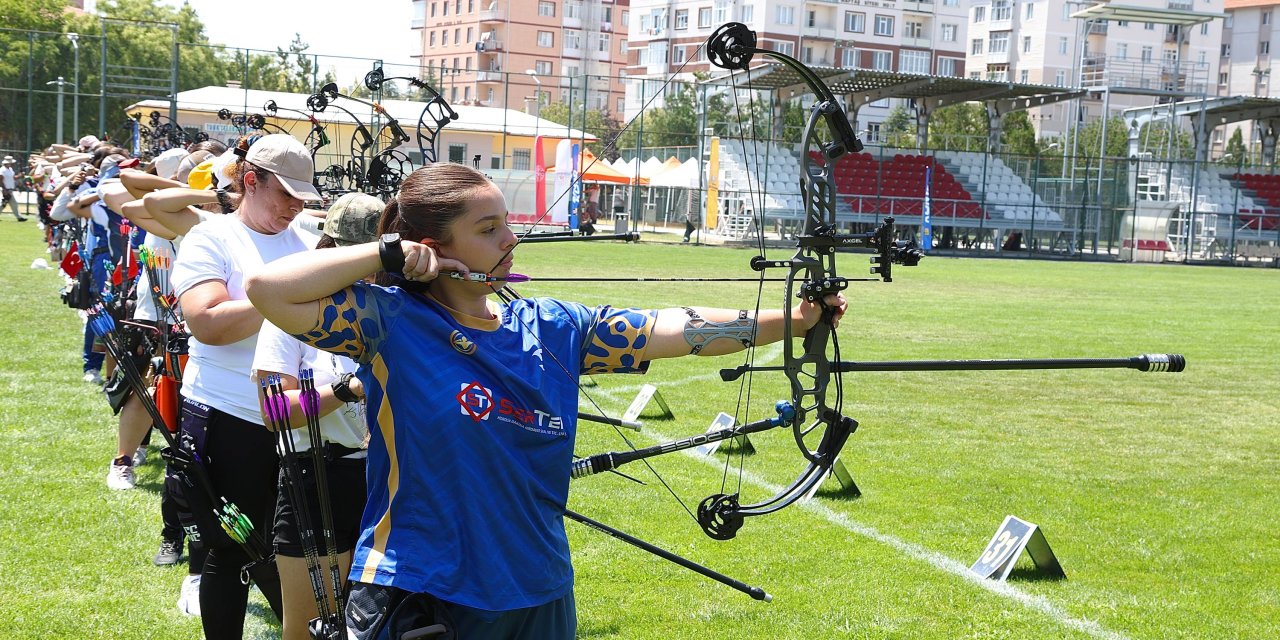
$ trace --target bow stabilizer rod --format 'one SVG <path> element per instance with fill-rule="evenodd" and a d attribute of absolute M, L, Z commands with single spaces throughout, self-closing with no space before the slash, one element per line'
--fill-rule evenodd
<path fill-rule="evenodd" d="M 634 546 L 732 588 L 760 601 L 771 602 L 772 596 L 759 587 L 754 587 L 675 554 L 614 528 L 570 510 L 566 510 L 565 516 L 594 530 Z"/>
<path fill-rule="evenodd" d="M 923 371 L 976 371 L 1009 370 L 1092 369 L 1133 369 L 1144 372 L 1159 372 L 1178 373 L 1185 370 L 1186 358 L 1179 354 L 1145 354 L 1127 358 L 1037 359 L 976 359 L 942 360 L 872 361 L 840 361 L 830 363 L 834 371 L 846 372 Z M 749 371 L 773 371 L 784 370 L 783 366 L 751 367 L 741 367 L 721 369 L 720 374 L 723 381 L 734 381 Z"/>

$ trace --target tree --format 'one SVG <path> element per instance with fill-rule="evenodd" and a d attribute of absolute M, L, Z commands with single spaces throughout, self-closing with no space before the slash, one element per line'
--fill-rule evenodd
<path fill-rule="evenodd" d="M 1247 147 L 1246 149 L 1243 140 L 1242 128 L 1236 127 L 1224 148 L 1224 152 L 1218 161 L 1222 164 L 1236 166 L 1249 162 Z"/>
<path fill-rule="evenodd" d="M 49 35 L 65 33 L 64 22 L 65 0 L 0 0 L 0 27 L 16 30 L 30 30 L 26 34 L 16 31 L 0 32 L 0 123 L 0 148 L 10 149 L 37 148 L 51 143 L 56 129 L 56 87 L 46 87 L 44 83 L 62 76 L 69 81 L 75 75 L 72 66 L 73 55 L 71 42 L 63 35 Z M 33 118 L 33 135 L 28 140 L 26 127 L 29 99 Z M 35 92 L 28 94 L 28 81 Z"/>
<path fill-rule="evenodd" d="M 985 152 L 988 145 L 987 137 L 988 127 L 987 115 L 984 107 L 976 103 L 963 103 L 935 109 L 930 115 L 928 134 L 928 148 L 936 149 Z"/>
<path fill-rule="evenodd" d="M 1008 113 L 1004 118 L 1001 140 L 1003 151 L 1010 154 L 1026 156 L 1036 155 L 1040 150 L 1038 145 L 1035 131 L 1025 110 L 1019 110 Z"/>
<path fill-rule="evenodd" d="M 881 138 L 885 146 L 900 148 L 915 148 L 915 131 L 914 120 L 904 106 L 898 105 L 893 108 L 881 126 Z"/>

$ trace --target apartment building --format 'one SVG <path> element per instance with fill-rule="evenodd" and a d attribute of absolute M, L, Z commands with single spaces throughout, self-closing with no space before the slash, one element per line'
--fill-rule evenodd
<path fill-rule="evenodd" d="M 1028 111 L 1033 124 L 1041 135 L 1057 136 L 1065 134 L 1073 118 L 1084 123 L 1101 116 L 1103 110 L 1117 116 L 1124 108 L 1155 105 L 1164 101 L 1215 94 L 1212 80 L 1222 36 L 1222 21 L 1211 17 L 1223 10 L 1223 0 L 1126 0 L 1123 13 L 1097 13 L 1090 19 L 1075 17 L 1081 11 L 1107 3 L 1064 0 L 970 0 L 967 30 L 967 73 L 970 78 L 1093 89 L 1087 98 Z"/>
<path fill-rule="evenodd" d="M 563 101 L 608 113 L 620 113 L 624 94 L 621 80 L 627 49 L 628 0 L 413 0 L 412 28 L 416 37 L 412 54 L 422 72 L 435 78 L 444 97 L 451 103 L 520 109 L 535 113 L 539 104 Z"/>
<path fill-rule="evenodd" d="M 790 55 L 811 66 L 871 69 L 962 77 L 965 72 L 964 30 L 967 16 L 961 0 L 848 0 L 837 2 L 830 0 L 632 0 L 626 112 L 630 118 L 652 97 L 650 88 L 673 76 L 686 81 L 697 71 L 724 73 L 709 64 L 702 46 L 713 31 L 728 21 L 742 22 L 757 33 L 758 46 Z M 887 114 L 892 101 L 881 101 L 859 111 L 860 124 L 875 132 Z"/>
<path fill-rule="evenodd" d="M 1280 38 L 1280 31 L 1273 26 L 1280 14 L 1280 0 L 1225 0 L 1226 13 L 1216 72 L 1217 94 L 1221 96 L 1243 96 L 1280 97 L 1280 88 L 1273 88 L 1273 84 L 1280 83 L 1280 77 L 1272 78 L 1271 49 L 1273 40 Z M 1256 149 L 1261 140 L 1253 121 L 1243 121 L 1214 129 L 1211 141 L 1214 149 L 1221 150 L 1236 128 L 1242 129 L 1245 144 Z"/>

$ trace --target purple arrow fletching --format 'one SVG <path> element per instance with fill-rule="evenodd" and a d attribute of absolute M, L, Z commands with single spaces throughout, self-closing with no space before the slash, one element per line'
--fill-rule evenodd
<path fill-rule="evenodd" d="M 497 280 L 503 280 L 507 282 L 527 282 L 532 280 L 532 277 L 523 274 L 511 273 L 502 278 L 494 278 Z"/>

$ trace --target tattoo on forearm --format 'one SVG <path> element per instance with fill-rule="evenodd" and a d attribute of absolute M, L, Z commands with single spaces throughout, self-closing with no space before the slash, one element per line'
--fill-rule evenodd
<path fill-rule="evenodd" d="M 696 355 L 711 342 L 717 339 L 724 338 L 735 340 L 739 342 L 745 347 L 751 347 L 755 338 L 756 328 L 756 322 L 754 318 L 749 318 L 747 310 L 740 310 L 738 319 L 722 322 L 707 321 L 691 308 L 685 307 L 685 311 L 690 316 L 684 328 L 684 336 L 686 340 L 692 347 L 691 354 Z"/>

